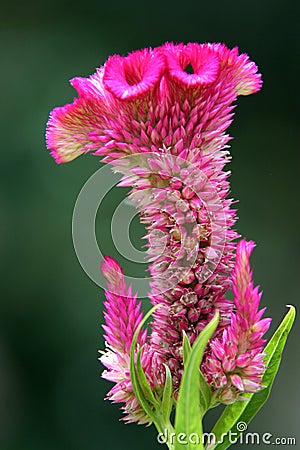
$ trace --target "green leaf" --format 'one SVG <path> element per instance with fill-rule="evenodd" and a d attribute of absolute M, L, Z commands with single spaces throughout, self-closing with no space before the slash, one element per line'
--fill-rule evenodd
<path fill-rule="evenodd" d="M 178 398 L 176 409 L 175 428 L 176 437 L 175 446 L 175 450 L 203 450 L 202 437 L 202 413 L 200 405 L 200 398 L 199 394 L 200 386 L 200 381 L 199 370 L 205 348 L 209 340 L 213 334 L 217 326 L 219 318 L 218 312 L 212 321 L 208 324 L 197 338 L 188 357 L 188 361 L 183 373 Z M 191 442 L 191 436 L 198 436 L 200 443 L 195 439 L 196 444 Z"/>
<path fill-rule="evenodd" d="M 140 405 L 148 416 L 151 421 L 154 422 L 155 420 L 155 416 L 153 410 L 145 397 L 139 381 L 137 375 L 134 363 L 134 360 L 133 363 L 130 360 L 130 372 L 133 389 L 135 395 L 138 400 Z"/>
<path fill-rule="evenodd" d="M 152 314 L 160 305 L 156 305 L 146 314 L 141 322 L 138 326 L 133 337 L 130 352 L 130 374 L 134 393 L 139 402 L 140 405 L 153 423 L 157 424 L 156 417 L 152 407 L 149 402 L 145 396 L 141 383 L 138 377 L 137 372 L 135 365 L 135 350 L 139 333 L 141 329 L 147 320 Z"/>
<path fill-rule="evenodd" d="M 289 306 L 290 309 L 269 342 L 265 349 L 266 355 L 265 359 L 267 368 L 263 377 L 263 385 L 266 387 L 256 394 L 248 394 L 249 400 L 235 403 L 226 407 L 212 431 L 216 438 L 216 444 L 207 445 L 207 449 L 225 450 L 231 445 L 227 433 L 231 430 L 238 433 L 237 424 L 243 421 L 247 426 L 261 408 L 268 398 L 276 375 L 278 371 L 283 350 L 289 333 L 295 319 L 296 311 L 293 306 Z"/>
<path fill-rule="evenodd" d="M 191 350 L 191 345 L 189 340 L 184 330 L 183 332 L 183 358 L 184 368 L 187 364 L 188 360 Z"/>
<path fill-rule="evenodd" d="M 142 348 L 139 349 L 137 355 L 137 360 L 135 363 L 135 352 L 138 336 L 141 329 L 152 313 L 161 305 L 159 304 L 152 308 L 145 316 L 137 328 L 134 334 L 130 350 L 130 374 L 134 393 L 141 407 L 147 415 L 149 419 L 156 427 L 159 433 L 163 435 L 166 431 L 167 435 L 166 444 L 170 450 L 175 450 L 171 440 L 174 430 L 169 419 L 170 413 L 167 418 L 168 411 L 172 408 L 172 378 L 169 368 L 166 369 L 166 383 L 164 389 L 164 399 L 161 404 L 155 397 L 152 392 L 141 364 L 141 356 Z M 163 417 L 163 410 L 165 415 Z"/>
<path fill-rule="evenodd" d="M 165 422 L 169 421 L 173 405 L 173 397 L 172 378 L 171 373 L 169 367 L 165 364 L 164 364 L 166 372 L 166 378 L 163 395 L 161 409 L 163 419 Z"/>
<path fill-rule="evenodd" d="M 160 403 L 158 401 L 154 396 L 143 369 L 141 363 L 141 353 L 143 348 L 144 347 L 140 348 L 137 355 L 136 366 L 139 383 L 144 395 L 145 399 L 149 402 L 153 404 L 155 406 L 159 408 L 160 407 Z"/>
<path fill-rule="evenodd" d="M 200 369 L 200 403 L 202 410 L 202 414 L 204 415 L 206 411 L 210 408 L 211 401 L 211 397 L 212 395 L 210 386 L 207 383 Z"/>
<path fill-rule="evenodd" d="M 201 371 L 200 372 L 200 404 L 202 408 L 203 412 L 203 414 L 209 409 L 211 401 L 211 390 L 209 385 L 207 384 Z M 189 340 L 185 332 L 183 330 L 183 356 L 184 368 L 187 364 L 188 360 L 192 348 Z"/>

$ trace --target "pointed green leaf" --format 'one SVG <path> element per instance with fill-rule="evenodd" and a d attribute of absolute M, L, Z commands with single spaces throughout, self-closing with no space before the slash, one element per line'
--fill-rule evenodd
<path fill-rule="evenodd" d="M 211 389 L 209 385 L 207 383 L 200 369 L 200 403 L 202 410 L 202 412 L 203 416 L 205 412 L 210 408 L 211 400 Z"/>
<path fill-rule="evenodd" d="M 145 397 L 139 381 L 134 363 L 134 359 L 132 357 L 130 360 L 130 372 L 133 390 L 135 395 L 144 411 L 154 423 L 155 419 L 154 413 L 149 403 Z"/>
<path fill-rule="evenodd" d="M 175 450 L 170 438 L 173 434 L 174 430 L 169 420 L 169 417 L 165 420 L 162 414 L 161 405 L 155 398 L 152 392 L 141 364 L 141 353 L 142 349 L 139 349 L 137 356 L 137 361 L 135 364 L 135 350 L 139 333 L 141 329 L 147 320 L 154 311 L 162 305 L 158 304 L 149 311 L 138 326 L 134 334 L 130 350 L 130 374 L 134 393 L 141 407 L 156 427 L 159 433 L 163 436 L 166 430 L 168 437 L 166 441 L 169 450 Z M 172 390 L 172 381 L 170 372 L 169 370 L 166 380 L 167 380 L 164 392 L 166 400 L 170 389 Z M 165 412 L 167 412 L 167 406 L 165 403 Z"/>
<path fill-rule="evenodd" d="M 133 337 L 130 352 L 130 374 L 134 393 L 140 405 L 151 420 L 156 424 L 156 417 L 153 410 L 145 396 L 138 377 L 135 365 L 135 359 L 134 357 L 135 353 L 135 349 L 139 333 L 141 329 L 147 320 L 160 305 L 157 305 L 151 309 L 145 316 L 141 322 L 138 326 Z"/>
<path fill-rule="evenodd" d="M 183 358 L 184 368 L 187 364 L 187 363 L 191 350 L 191 345 L 189 340 L 184 330 L 183 332 Z"/>
<path fill-rule="evenodd" d="M 163 418 L 165 422 L 169 421 L 172 409 L 173 403 L 173 399 L 172 378 L 171 373 L 169 367 L 165 364 L 164 364 L 166 372 L 166 378 L 163 395 L 162 402 L 161 410 Z"/>
<path fill-rule="evenodd" d="M 207 384 L 201 371 L 200 372 L 200 402 L 203 412 L 207 411 L 209 409 L 211 400 L 211 390 L 208 384 Z M 187 364 L 187 362 L 192 348 L 189 340 L 185 332 L 183 330 L 183 356 L 184 368 Z"/>
<path fill-rule="evenodd" d="M 155 398 L 147 379 L 144 371 L 141 364 L 141 357 L 142 349 L 144 348 L 140 348 L 137 355 L 136 366 L 138 378 L 140 385 L 144 395 L 145 399 L 151 403 L 155 406 L 159 408 L 160 404 L 156 398 Z"/>
<path fill-rule="evenodd" d="M 219 318 L 218 312 L 212 321 L 208 324 L 197 338 L 188 357 L 188 361 L 183 373 L 178 398 L 176 409 L 175 428 L 176 437 L 175 444 L 175 450 L 203 450 L 202 437 L 202 417 L 199 392 L 200 386 L 200 381 L 199 370 L 205 348 L 209 340 L 213 334 L 217 326 Z M 199 442 L 195 439 L 195 444 L 191 442 L 190 436 L 199 437 Z M 186 436 L 185 440 L 182 436 Z"/>
<path fill-rule="evenodd" d="M 212 431 L 215 434 L 217 443 L 208 445 L 207 449 L 225 450 L 231 445 L 228 436 L 222 437 L 231 430 L 238 433 L 236 426 L 239 422 L 243 422 L 249 424 L 252 419 L 261 408 L 268 398 L 276 375 L 278 371 L 283 350 L 289 333 L 295 319 L 296 312 L 294 306 L 289 306 L 290 308 L 288 312 L 269 342 L 265 349 L 266 355 L 266 362 L 267 368 L 263 378 L 263 385 L 266 387 L 256 394 L 248 394 L 249 400 L 235 403 L 226 407 Z"/>
<path fill-rule="evenodd" d="M 140 405 L 148 416 L 151 421 L 155 423 L 155 416 L 153 411 L 148 402 L 145 398 L 141 387 L 137 376 L 134 364 L 130 363 L 130 371 L 133 390 L 138 401 Z"/>

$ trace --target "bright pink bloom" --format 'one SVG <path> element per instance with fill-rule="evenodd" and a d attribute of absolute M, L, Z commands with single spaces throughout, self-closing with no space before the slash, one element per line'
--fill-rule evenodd
<path fill-rule="evenodd" d="M 179 154 L 179 148 L 205 150 L 211 152 L 210 144 L 217 150 L 218 145 L 224 146 L 229 139 L 223 132 L 231 122 L 232 103 L 240 95 L 247 95 L 259 90 L 261 86 L 261 78 L 256 66 L 245 54 L 238 55 L 237 47 L 230 51 L 224 44 L 201 44 L 176 45 L 169 43 L 152 50 L 146 49 L 132 53 L 124 58 L 116 55 L 108 59 L 107 63 L 88 79 L 75 78 L 70 82 L 78 91 L 79 97 L 72 104 L 54 109 L 51 114 L 47 130 L 47 146 L 58 163 L 68 162 L 85 152 L 95 152 L 102 155 L 118 156 L 146 151 L 158 151 L 164 146 L 173 146 L 172 153 Z M 189 74 L 184 71 L 190 63 L 195 73 Z"/>
<path fill-rule="evenodd" d="M 197 44 L 191 43 L 186 46 L 182 44 L 176 46 L 172 44 L 166 44 L 165 48 L 166 56 L 170 77 L 178 81 L 179 83 L 184 84 L 188 87 L 204 86 L 214 82 L 217 78 L 220 66 L 220 60 L 213 48 L 205 45 L 201 46 Z M 190 64 L 192 74 L 188 74 L 185 70 Z"/>
<path fill-rule="evenodd" d="M 148 423 L 149 419 L 140 407 L 133 392 L 130 376 L 130 349 L 133 336 L 137 328 L 143 317 L 141 310 L 141 304 L 132 293 L 131 287 L 126 288 L 123 271 L 118 264 L 112 258 L 106 257 L 102 265 L 102 271 L 107 281 L 108 289 L 105 293 L 107 300 L 104 304 L 106 310 L 104 314 L 106 323 L 103 327 L 105 331 L 105 336 L 107 344 L 106 352 L 102 352 L 100 360 L 107 369 L 103 372 L 102 377 L 116 384 L 108 393 L 108 397 L 111 401 L 124 403 L 123 410 L 128 415 L 123 419 L 129 422 Z M 149 359 L 146 346 L 143 352 L 142 361 L 146 371 L 149 370 Z M 137 344 L 139 348 L 146 344 L 147 334 L 147 330 L 139 335 Z"/>
<path fill-rule="evenodd" d="M 258 287 L 253 287 L 252 274 L 249 261 L 251 253 L 255 245 L 252 241 L 247 242 L 244 238 L 238 245 L 236 251 L 236 261 L 232 276 L 232 287 L 234 298 L 235 309 L 232 315 L 230 327 L 224 330 L 221 337 L 213 339 L 210 343 L 210 349 L 207 353 L 202 368 L 208 382 L 216 389 L 220 389 L 218 398 L 225 403 L 231 403 L 242 397 L 244 392 L 258 392 L 262 387 L 262 376 L 265 370 L 264 355 L 264 345 L 265 341 L 262 337 L 268 329 L 271 322 L 270 318 L 261 319 L 265 309 L 258 310 L 261 297 Z"/>
<path fill-rule="evenodd" d="M 105 67 L 104 78 L 103 80 L 106 88 L 116 96 L 119 100 L 135 100 L 141 97 L 152 89 L 157 84 L 161 77 L 164 67 L 164 60 L 163 56 L 153 50 L 143 49 L 143 50 L 134 52 L 124 58 L 117 55 L 111 56 L 106 63 Z"/>
<path fill-rule="evenodd" d="M 192 343 L 218 309 L 221 313 L 216 337 L 220 339 L 240 329 L 247 307 L 242 305 L 240 315 L 232 315 L 233 304 L 224 297 L 230 287 L 237 233 L 232 229 L 236 220 L 235 211 L 231 208 L 233 201 L 227 198 L 229 192 L 228 173 L 223 168 L 230 159 L 227 144 L 231 138 L 225 133 L 232 121 L 234 105 L 238 95 L 247 95 L 258 91 L 261 86 L 261 78 L 256 66 L 245 54 L 238 55 L 237 47 L 231 50 L 222 44 L 177 44 L 168 43 L 158 48 L 133 52 L 126 57 L 112 56 L 103 67 L 88 79 L 76 78 L 71 81 L 80 96 L 71 104 L 53 111 L 48 122 L 47 143 L 52 155 L 58 163 L 67 162 L 84 153 L 91 152 L 102 157 L 124 175 L 121 185 L 133 186 L 131 197 L 140 211 L 148 232 L 150 269 L 152 278 L 150 298 L 153 304 L 162 303 L 162 307 L 155 311 L 148 353 L 151 364 L 146 372 L 152 387 L 163 382 L 164 371 L 162 363 L 167 363 L 172 371 L 174 389 L 178 388 L 183 368 L 182 353 L 182 333 L 184 329 Z M 125 311 L 126 297 L 124 283 L 120 279 L 108 288 L 113 291 L 108 298 L 107 326 L 106 331 L 109 345 L 123 345 L 122 349 L 114 346 L 114 352 L 126 360 L 132 334 L 132 322 L 128 322 L 130 332 L 121 344 L 125 331 L 116 314 L 117 308 Z M 238 373 L 233 373 L 229 381 L 221 371 L 222 361 L 216 356 L 211 362 L 220 378 L 218 382 L 210 380 L 214 388 L 223 390 L 223 401 L 225 396 L 224 386 L 251 388 L 256 381 L 251 375 L 242 379 Z M 252 340 L 261 333 L 265 323 L 255 323 L 259 333 L 250 335 Z M 238 345 L 250 343 L 240 331 Z M 112 360 L 122 370 L 129 363 Z M 116 399 L 124 398 L 122 390 L 117 387 Z M 252 360 L 261 368 L 262 364 L 251 354 Z M 247 364 L 242 352 L 240 364 Z"/>

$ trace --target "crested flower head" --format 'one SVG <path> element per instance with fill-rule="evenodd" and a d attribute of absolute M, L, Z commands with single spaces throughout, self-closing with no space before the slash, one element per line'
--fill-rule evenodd
<path fill-rule="evenodd" d="M 220 314 L 220 322 L 201 366 L 206 378 L 212 388 L 220 391 L 219 399 L 228 403 L 242 392 L 253 392 L 261 388 L 261 375 L 264 369 L 262 345 L 262 336 L 269 324 L 268 319 L 260 320 L 262 312 L 257 310 L 260 295 L 253 285 L 248 261 L 253 245 L 242 240 L 238 247 L 235 266 L 235 239 L 239 236 L 233 228 L 237 218 L 229 194 L 228 173 L 223 168 L 230 159 L 228 149 L 229 136 L 226 131 L 232 121 L 234 104 L 238 96 L 254 93 L 261 88 L 261 78 L 256 66 L 246 54 L 239 54 L 237 48 L 229 49 L 224 44 L 177 44 L 167 43 L 160 47 L 136 51 L 124 57 L 115 54 L 90 78 L 75 78 L 71 82 L 78 92 L 78 98 L 71 104 L 52 110 L 47 129 L 47 145 L 57 163 L 67 162 L 87 152 L 101 156 L 124 176 L 120 185 L 132 187 L 131 196 L 147 229 L 151 282 L 150 297 L 152 304 L 162 304 L 155 312 L 150 337 L 142 333 L 137 344 L 143 346 L 142 361 L 149 383 L 158 392 L 164 380 L 164 363 L 170 367 L 175 395 L 179 387 L 183 370 L 183 330 L 192 343 L 218 310 Z M 105 319 L 105 328 L 108 350 L 101 360 L 108 369 L 103 376 L 116 383 L 111 392 L 112 400 L 124 402 L 129 420 L 146 421 L 132 390 L 129 371 L 129 349 L 136 326 L 141 320 L 140 306 L 125 285 L 123 273 L 117 263 L 107 257 L 102 267 L 108 286 Z M 232 285 L 235 298 L 234 303 L 226 298 L 225 293 Z"/>
<path fill-rule="evenodd" d="M 58 163 L 68 162 L 84 153 L 91 152 L 101 155 L 119 156 L 147 151 L 156 151 L 165 146 L 177 146 L 173 153 L 178 154 L 179 148 L 200 149 L 203 144 L 215 143 L 230 123 L 231 104 L 240 95 L 247 95 L 259 90 L 261 86 L 261 78 L 256 66 L 245 54 L 239 55 L 237 48 L 230 50 L 223 44 L 175 44 L 168 43 L 160 47 L 140 50 L 123 57 L 116 55 L 110 57 L 104 66 L 88 79 L 74 78 L 70 83 L 77 89 L 79 97 L 72 104 L 52 110 L 47 129 L 47 146 Z M 222 145 L 227 140 L 223 138 Z"/>

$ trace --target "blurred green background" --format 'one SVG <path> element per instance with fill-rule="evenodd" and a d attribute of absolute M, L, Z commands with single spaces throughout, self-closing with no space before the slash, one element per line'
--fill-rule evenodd
<path fill-rule="evenodd" d="M 101 367 L 97 359 L 97 350 L 103 348 L 102 311 L 103 291 L 86 276 L 78 262 L 72 245 L 71 228 L 72 211 L 78 194 L 84 183 L 99 166 L 98 158 L 91 156 L 83 157 L 68 165 L 56 166 L 46 150 L 44 140 L 45 123 L 51 108 L 71 102 L 76 93 L 67 82 L 73 76 L 89 76 L 112 53 L 124 54 L 136 48 L 159 45 L 165 41 L 223 41 L 229 46 L 237 45 L 255 60 L 263 74 L 264 86 L 260 94 L 239 99 L 234 123 L 231 127 L 233 161 L 230 165 L 233 196 L 239 199 L 239 233 L 258 242 L 252 261 L 255 268 L 255 280 L 264 289 L 263 304 L 268 306 L 268 314 L 274 318 L 272 331 L 286 311 L 285 304 L 299 302 L 299 218 L 299 52 L 299 2 L 286 1 L 222 2 L 137 1 L 119 2 L 53 0 L 47 2 L 4 2 L 0 15 L 1 79 L 1 231 L 0 240 L 1 262 L 0 366 L 0 450 L 41 450 L 160 449 L 154 429 L 121 424 L 119 407 L 102 400 L 111 385 L 100 378 Z M 251 431 L 271 433 L 275 436 L 296 436 L 300 445 L 299 375 L 299 332 L 296 326 L 290 337 L 273 393 L 267 404 L 250 426 Z M 132 235 L 137 245 L 141 245 L 142 227 L 134 220 Z M 110 221 L 104 219 L 99 237 L 99 241 Z M 114 189 L 114 195 L 123 198 L 125 193 Z M 205 422 L 208 429 L 216 412 Z M 110 254 L 117 256 L 112 248 Z"/>

